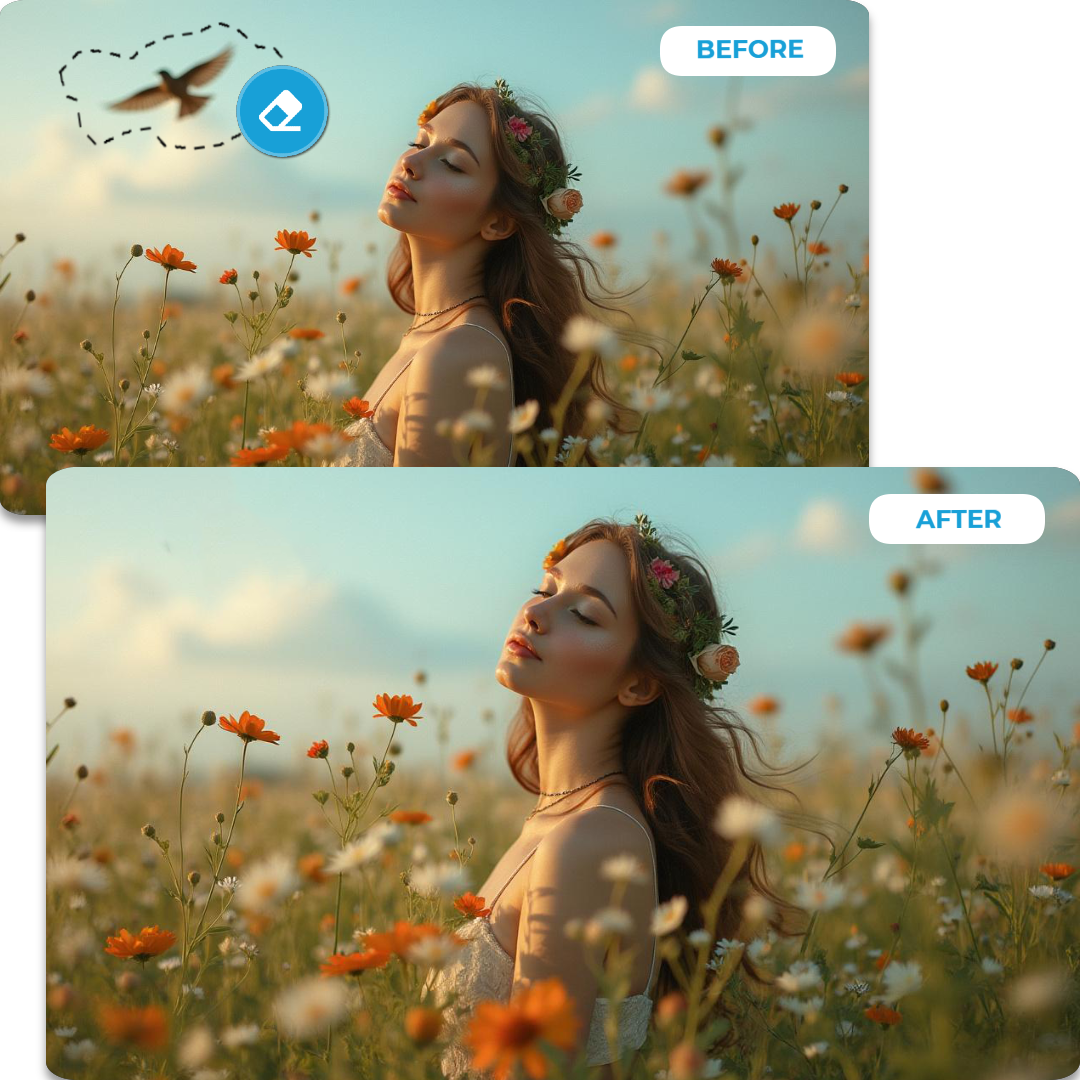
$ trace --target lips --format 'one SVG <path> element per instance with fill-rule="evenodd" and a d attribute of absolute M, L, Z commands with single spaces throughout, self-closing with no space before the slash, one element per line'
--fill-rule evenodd
<path fill-rule="evenodd" d="M 409 190 L 402 184 L 396 181 L 391 181 L 387 186 L 387 191 L 391 191 L 397 194 L 401 197 L 412 201 L 416 201 Z"/>
<path fill-rule="evenodd" d="M 523 649 L 528 651 L 531 656 L 539 660 L 540 658 L 528 640 L 519 635 L 514 634 L 509 638 L 507 644 L 510 645 L 512 644 L 517 645 Z"/>

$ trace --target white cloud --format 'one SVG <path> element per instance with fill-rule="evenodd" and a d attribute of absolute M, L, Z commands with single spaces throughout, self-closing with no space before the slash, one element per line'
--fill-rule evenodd
<path fill-rule="evenodd" d="M 677 81 L 679 77 L 672 75 L 659 66 L 650 66 L 638 72 L 630 88 L 629 99 L 631 107 L 646 112 L 670 112 L 682 107 L 684 96 Z"/>

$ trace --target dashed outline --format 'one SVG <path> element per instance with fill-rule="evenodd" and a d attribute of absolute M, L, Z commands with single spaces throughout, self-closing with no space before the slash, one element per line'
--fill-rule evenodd
<path fill-rule="evenodd" d="M 86 50 L 80 49 L 73 54 L 70 61 L 62 66 L 58 72 L 62 88 L 67 89 L 64 79 L 64 73 L 69 63 L 79 57 L 84 51 L 90 54 L 104 54 L 104 50 L 96 47 Z M 233 29 L 246 41 L 250 40 L 248 35 L 238 27 L 233 27 L 224 22 L 218 22 L 217 26 L 227 29 Z M 212 148 L 223 147 L 228 142 L 242 137 L 242 132 L 238 131 L 228 139 L 213 143 Z M 97 147 L 98 143 L 89 132 L 83 132 L 92 145 Z M 176 38 L 175 32 L 161 36 L 160 40 L 164 41 Z M 214 23 L 201 27 L 198 33 L 203 33 L 214 28 Z M 158 135 L 154 136 L 163 148 L 169 149 L 168 144 Z M 279 59 L 284 59 L 281 53 L 276 46 L 269 46 Z M 109 51 L 106 55 L 123 60 L 121 53 Z M 81 111 L 76 112 L 78 129 L 82 130 Z M 100 144 L 105 146 L 119 136 L 111 135 Z M 158 39 L 152 39 L 143 46 L 143 50 L 152 47 Z M 152 125 L 138 128 L 139 132 L 148 132 L 154 130 Z M 252 43 L 256 50 L 264 50 L 269 47 L 262 44 Z M 66 99 L 77 103 L 79 99 L 68 92 Z M 174 144 L 173 148 L 180 150 L 188 149 L 185 144 Z M 195 31 L 181 32 L 180 37 L 194 36 Z M 205 143 L 190 148 L 194 150 L 202 150 L 206 148 Z M 120 132 L 120 137 L 131 134 L 134 128 Z M 138 56 L 139 49 L 126 59 L 133 60 Z"/>

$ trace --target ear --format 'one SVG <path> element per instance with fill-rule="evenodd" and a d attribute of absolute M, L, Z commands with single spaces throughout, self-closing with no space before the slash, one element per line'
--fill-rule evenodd
<path fill-rule="evenodd" d="M 620 703 L 628 707 L 637 707 L 650 703 L 660 695 L 662 688 L 658 680 L 650 676 L 635 673 L 630 676 L 627 682 L 620 690 L 618 696 Z"/>
<path fill-rule="evenodd" d="M 511 215 L 503 211 L 498 211 L 481 227 L 481 235 L 484 240 L 497 241 L 505 239 L 516 231 L 517 224 Z"/>

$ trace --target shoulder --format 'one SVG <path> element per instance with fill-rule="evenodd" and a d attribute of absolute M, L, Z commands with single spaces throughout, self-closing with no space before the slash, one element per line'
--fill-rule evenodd
<path fill-rule="evenodd" d="M 629 854 L 636 855 L 647 869 L 652 865 L 650 838 L 640 824 L 623 813 L 617 813 L 594 805 L 574 813 L 551 829 L 539 844 L 536 855 L 538 865 L 533 870 L 548 883 L 552 878 L 573 880 L 580 885 L 587 880 L 598 882 L 605 897 L 610 893 L 610 883 L 600 877 L 600 867 L 604 860 L 614 855 Z"/>
<path fill-rule="evenodd" d="M 465 380 L 471 370 L 487 365 L 495 367 L 505 377 L 507 370 L 507 352 L 498 336 L 475 324 L 460 324 L 444 330 L 421 346 L 411 361 L 408 379 L 411 386 L 419 386 L 444 392 L 463 391 L 471 401 L 476 392 Z"/>

